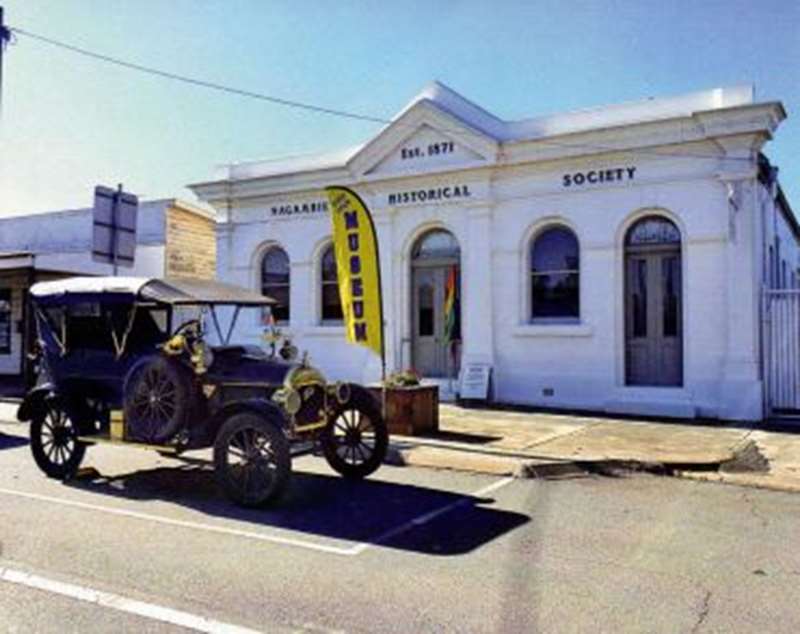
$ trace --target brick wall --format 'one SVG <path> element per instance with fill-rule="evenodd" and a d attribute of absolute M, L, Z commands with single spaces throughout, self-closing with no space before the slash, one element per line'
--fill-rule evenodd
<path fill-rule="evenodd" d="M 200 211 L 183 207 L 178 203 L 174 203 L 166 209 L 165 276 L 193 277 L 207 279 L 214 279 L 216 275 L 216 252 L 215 221 L 211 216 Z"/>

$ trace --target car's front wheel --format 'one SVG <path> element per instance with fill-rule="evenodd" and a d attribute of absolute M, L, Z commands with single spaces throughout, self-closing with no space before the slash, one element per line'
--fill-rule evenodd
<path fill-rule="evenodd" d="M 85 454 L 86 445 L 78 441 L 79 432 L 77 424 L 68 414 L 61 404 L 55 400 L 50 400 L 32 419 L 30 425 L 30 445 L 35 462 L 44 473 L 51 478 L 66 479 L 71 477 L 76 473 Z"/>
<path fill-rule="evenodd" d="M 365 389 L 357 389 L 354 385 L 347 403 L 337 405 L 331 414 L 321 439 L 323 451 L 327 461 L 333 469 L 345 477 L 357 479 L 366 477 L 379 468 L 387 453 L 389 438 L 386 424 L 377 401 Z"/>
<path fill-rule="evenodd" d="M 219 431 L 214 446 L 214 461 L 216 478 L 223 491 L 237 504 L 248 507 L 260 506 L 279 498 L 285 490 L 289 480 L 291 469 L 291 459 L 289 443 L 281 429 L 258 414 L 252 413 L 242 413 L 233 416 L 224 423 Z"/>

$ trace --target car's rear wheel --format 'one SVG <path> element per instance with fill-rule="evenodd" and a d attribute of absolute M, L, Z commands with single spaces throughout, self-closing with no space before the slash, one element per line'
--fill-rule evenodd
<path fill-rule="evenodd" d="M 214 446 L 214 456 L 215 472 L 218 483 L 225 493 L 237 504 L 248 507 L 257 507 L 278 499 L 285 491 L 291 473 L 291 455 L 288 441 L 279 427 L 256 413 L 241 413 L 233 416 L 224 423 L 217 436 Z"/>
<path fill-rule="evenodd" d="M 353 388 L 348 402 L 336 406 L 330 417 L 321 439 L 323 451 L 327 461 L 334 470 L 347 478 L 364 478 L 379 468 L 387 453 L 389 440 L 387 427 L 380 410 L 378 402 L 365 390 Z"/>
<path fill-rule="evenodd" d="M 79 432 L 78 425 L 68 414 L 59 401 L 50 399 L 33 417 L 30 424 L 30 445 L 35 462 L 44 473 L 51 478 L 68 479 L 76 473 L 85 454 L 86 445 L 78 441 Z"/>

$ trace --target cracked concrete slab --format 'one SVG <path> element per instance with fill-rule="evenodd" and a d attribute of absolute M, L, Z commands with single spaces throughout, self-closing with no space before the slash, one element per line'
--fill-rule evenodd
<path fill-rule="evenodd" d="M 450 404 L 440 404 L 440 430 L 446 434 L 457 434 L 465 437 L 479 436 L 483 439 L 480 445 L 492 448 L 521 451 L 537 446 L 553 439 L 579 431 L 596 420 L 591 418 L 545 413 L 532 413 L 496 410 L 465 408 Z"/>
<path fill-rule="evenodd" d="M 520 477 L 570 477 L 582 473 L 603 473 L 602 467 L 651 471 L 690 478 L 790 491 L 800 491 L 800 434 L 770 432 L 743 427 L 739 428 L 705 422 L 647 421 L 561 414 L 466 408 L 444 403 L 440 410 L 440 434 L 431 438 L 394 438 L 403 464 L 516 475 Z"/>
<path fill-rule="evenodd" d="M 770 466 L 767 471 L 726 472 L 722 471 L 714 473 L 681 473 L 683 477 L 708 481 L 723 482 L 736 485 L 791 492 L 800 492 L 800 434 L 755 430 L 749 434 L 748 439 L 753 442 Z"/>
<path fill-rule="evenodd" d="M 643 422 L 625 420 L 601 422 L 587 426 L 576 432 L 538 445 L 535 452 L 540 456 L 602 461 L 606 460 L 635 461 L 670 464 L 715 464 L 732 458 L 736 447 L 747 431 L 737 429 L 721 428 L 684 424 Z"/>

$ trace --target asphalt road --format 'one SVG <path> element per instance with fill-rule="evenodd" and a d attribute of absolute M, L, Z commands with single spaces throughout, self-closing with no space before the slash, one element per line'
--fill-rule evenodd
<path fill-rule="evenodd" d="M 323 461 L 310 457 L 297 459 L 291 491 L 278 507 L 257 511 L 237 510 L 216 492 L 211 471 L 199 460 L 179 461 L 132 449 L 92 448 L 85 462 L 99 473 L 65 484 L 44 478 L 34 466 L 21 425 L 0 425 L 0 631 L 27 632 L 318 631 L 389 632 L 800 632 L 800 495 L 654 477 L 591 478 L 544 482 L 385 466 L 369 481 L 351 484 L 335 476 Z"/>

